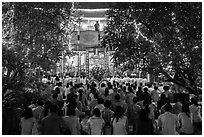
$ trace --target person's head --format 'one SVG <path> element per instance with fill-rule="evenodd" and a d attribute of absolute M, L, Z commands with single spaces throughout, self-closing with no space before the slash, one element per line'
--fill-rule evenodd
<path fill-rule="evenodd" d="M 167 91 L 171 88 L 168 86 L 164 86 L 163 89 L 165 91 Z"/>
<path fill-rule="evenodd" d="M 56 87 L 55 89 L 55 93 L 59 94 L 60 92 L 60 91 L 59 87 Z"/>
<path fill-rule="evenodd" d="M 100 98 L 97 99 L 97 103 L 99 104 L 103 104 L 104 103 L 104 99 L 100 97 Z"/>
<path fill-rule="evenodd" d="M 105 92 L 104 95 L 107 96 L 109 95 L 109 89 L 107 88 L 105 88 Z"/>
<path fill-rule="evenodd" d="M 194 97 L 192 98 L 191 99 L 191 103 L 197 106 L 198 106 L 198 102 L 196 98 Z"/>
<path fill-rule="evenodd" d="M 171 112 L 172 110 L 172 105 L 169 103 L 167 103 L 164 108 L 165 110 L 165 112 Z"/>
<path fill-rule="evenodd" d="M 137 97 L 133 97 L 133 102 L 134 104 L 138 102 L 138 98 Z"/>
<path fill-rule="evenodd" d="M 106 86 L 104 82 L 103 84 L 102 82 L 101 87 L 105 87 Z"/>
<path fill-rule="evenodd" d="M 128 92 L 133 93 L 133 91 L 132 87 L 128 86 Z"/>
<path fill-rule="evenodd" d="M 140 85 L 138 88 L 138 91 L 142 91 L 142 87 Z"/>
<path fill-rule="evenodd" d="M 190 113 L 190 110 L 188 105 L 187 104 L 183 104 L 182 107 L 182 112 L 186 113 Z"/>
<path fill-rule="evenodd" d="M 28 107 L 26 107 L 24 111 L 24 118 L 27 119 L 33 117 L 32 109 Z"/>
<path fill-rule="evenodd" d="M 158 87 L 156 86 L 154 86 L 154 90 L 158 90 Z"/>
<path fill-rule="evenodd" d="M 70 116 L 75 116 L 76 113 L 74 108 L 70 107 L 71 108 L 67 109 L 67 115 Z"/>
<path fill-rule="evenodd" d="M 57 99 L 58 98 L 58 94 L 56 93 L 55 92 L 52 96 L 53 99 Z"/>
<path fill-rule="evenodd" d="M 95 93 L 94 95 L 94 99 L 98 99 L 99 96 L 98 93 Z"/>
<path fill-rule="evenodd" d="M 96 107 L 93 111 L 93 115 L 97 117 L 100 117 L 101 115 L 101 113 L 99 109 L 97 108 Z"/>
<path fill-rule="evenodd" d="M 115 100 L 118 101 L 120 100 L 120 95 L 118 94 L 115 95 Z"/>
<path fill-rule="evenodd" d="M 51 105 L 50 108 L 50 112 L 53 113 L 57 113 L 58 111 L 58 106 L 56 105 Z"/>
<path fill-rule="evenodd" d="M 39 106 L 43 106 L 43 103 L 41 99 L 40 99 L 38 100 L 37 101 L 37 105 Z"/>
<path fill-rule="evenodd" d="M 142 90 L 144 90 L 144 92 L 148 92 L 148 88 L 146 87 Z"/>
<path fill-rule="evenodd" d="M 112 103 L 110 100 L 106 100 L 104 103 L 104 105 L 106 108 L 110 108 L 110 107 Z"/>
<path fill-rule="evenodd" d="M 114 115 L 116 117 L 116 121 L 118 121 L 118 119 L 123 117 L 124 115 L 124 111 L 122 107 L 121 106 L 117 106 L 115 110 Z"/>
<path fill-rule="evenodd" d="M 73 87 L 71 88 L 70 89 L 70 93 L 75 93 L 75 91 L 76 91 L 74 87 Z"/>
<path fill-rule="evenodd" d="M 149 119 L 149 110 L 147 109 L 142 109 L 140 112 L 140 113 L 139 117 L 141 121 L 145 121 Z"/>
<path fill-rule="evenodd" d="M 166 99 L 166 98 L 165 94 L 161 94 L 160 100 L 163 101 L 167 100 Z"/>
<path fill-rule="evenodd" d="M 66 88 L 69 88 L 69 83 L 67 83 L 66 86 Z"/>

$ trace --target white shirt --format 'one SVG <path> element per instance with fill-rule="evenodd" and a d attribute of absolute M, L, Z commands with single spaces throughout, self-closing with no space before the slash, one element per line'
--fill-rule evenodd
<path fill-rule="evenodd" d="M 113 124 L 113 135 L 127 135 L 126 127 L 127 117 L 125 116 L 121 119 L 119 118 L 118 122 L 116 122 L 116 118 L 114 119 Z"/>
<path fill-rule="evenodd" d="M 180 122 L 181 122 L 181 132 L 188 134 L 192 134 L 194 131 L 194 129 L 191 121 L 191 117 L 188 117 L 185 113 L 181 112 L 183 113 L 179 113 L 178 117 Z"/>
<path fill-rule="evenodd" d="M 192 113 L 193 117 L 193 121 L 196 122 L 200 122 L 201 121 L 200 108 L 199 106 L 195 106 L 193 103 L 190 107 L 189 105 L 190 113 Z"/>
<path fill-rule="evenodd" d="M 159 91 L 157 90 L 153 90 L 151 93 L 151 97 L 154 102 L 157 102 L 159 99 Z"/>
<path fill-rule="evenodd" d="M 164 135 L 177 135 L 176 127 L 179 127 L 179 121 L 177 116 L 169 112 L 165 112 L 165 113 L 159 116 L 158 119 L 158 126 L 162 128 L 161 134 L 162 133 Z"/>
<path fill-rule="evenodd" d="M 102 133 L 102 128 L 105 122 L 104 121 L 102 118 L 98 118 L 94 116 L 90 118 L 89 119 L 87 122 L 90 127 L 91 131 L 91 135 L 101 135 Z"/>

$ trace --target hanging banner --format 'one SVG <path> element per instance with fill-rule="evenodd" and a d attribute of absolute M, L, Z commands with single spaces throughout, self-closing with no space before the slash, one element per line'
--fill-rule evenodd
<path fill-rule="evenodd" d="M 87 30 L 89 31 L 80 31 L 80 42 L 79 42 L 81 47 L 82 44 L 82 46 L 89 47 L 97 47 L 99 43 L 98 36 L 98 32 L 97 31 L 93 31 Z"/>

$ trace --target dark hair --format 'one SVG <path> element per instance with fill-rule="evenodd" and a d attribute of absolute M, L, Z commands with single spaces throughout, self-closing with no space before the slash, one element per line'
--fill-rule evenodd
<path fill-rule="evenodd" d="M 25 119 L 27 119 L 33 117 L 32 109 L 28 107 L 26 107 L 24 111 L 24 115 Z"/>
<path fill-rule="evenodd" d="M 95 93 L 94 96 L 95 99 L 98 99 L 99 96 L 98 93 Z"/>
<path fill-rule="evenodd" d="M 46 101 L 44 105 L 44 117 L 48 115 L 48 111 L 50 108 L 52 104 L 50 101 Z"/>
<path fill-rule="evenodd" d="M 67 115 L 70 116 L 75 116 L 76 114 L 75 109 L 73 108 L 68 108 L 67 111 Z"/>
<path fill-rule="evenodd" d="M 120 99 L 120 95 L 118 94 L 115 95 L 115 100 L 119 101 Z"/>
<path fill-rule="evenodd" d="M 84 90 L 80 89 L 78 90 L 79 94 L 79 101 L 82 101 L 83 91 Z"/>
<path fill-rule="evenodd" d="M 144 90 L 144 92 L 148 92 L 148 88 L 146 87 L 142 90 Z"/>
<path fill-rule="evenodd" d="M 165 111 L 171 112 L 172 110 L 172 105 L 169 103 L 168 102 L 165 106 Z"/>
<path fill-rule="evenodd" d="M 149 118 L 149 110 L 147 109 L 142 109 L 140 112 L 140 113 L 139 117 L 141 121 L 147 121 Z"/>
<path fill-rule="evenodd" d="M 190 116 L 190 110 L 188 105 L 187 104 L 183 104 L 182 107 L 182 112 L 184 112 L 189 118 Z"/>
<path fill-rule="evenodd" d="M 100 117 L 101 115 L 101 113 L 99 109 L 97 108 L 96 107 L 93 111 L 93 115 L 97 116 L 95 117 Z"/>
<path fill-rule="evenodd" d="M 43 103 L 41 99 L 38 99 L 37 102 L 38 107 L 39 106 L 43 106 Z"/>
<path fill-rule="evenodd" d="M 138 99 L 137 97 L 133 97 L 133 103 L 137 103 Z"/>
<path fill-rule="evenodd" d="M 100 98 L 97 99 L 97 103 L 99 104 L 103 104 L 104 103 L 104 99 L 100 97 Z"/>
<path fill-rule="evenodd" d="M 50 112 L 55 113 L 59 112 L 58 111 L 58 106 L 56 105 L 51 105 L 50 108 Z"/>
<path fill-rule="evenodd" d="M 154 90 L 157 90 L 159 88 L 156 86 L 155 85 Z"/>
<path fill-rule="evenodd" d="M 109 94 L 109 89 L 107 88 L 105 88 L 105 91 L 104 96 L 108 96 Z"/>
<path fill-rule="evenodd" d="M 111 106 L 112 102 L 110 100 L 106 100 L 104 104 L 105 107 L 109 108 Z"/>
<path fill-rule="evenodd" d="M 58 93 L 59 95 L 60 91 L 59 87 L 56 87 L 55 89 L 55 93 Z"/>
<path fill-rule="evenodd" d="M 52 96 L 53 99 L 57 99 L 58 95 L 57 93 L 54 93 Z"/>
<path fill-rule="evenodd" d="M 69 87 L 69 83 L 67 83 L 66 86 L 67 89 Z"/>
<path fill-rule="evenodd" d="M 196 98 L 194 97 L 192 98 L 191 99 L 191 103 L 197 106 L 198 106 L 198 102 Z"/>
<path fill-rule="evenodd" d="M 165 91 L 170 89 L 170 87 L 168 86 L 164 86 L 163 88 Z"/>
<path fill-rule="evenodd" d="M 131 93 L 133 93 L 133 89 L 129 86 L 128 87 L 128 91 Z"/>
<path fill-rule="evenodd" d="M 101 87 L 105 87 L 106 86 L 104 82 L 103 84 L 102 82 Z"/>
<path fill-rule="evenodd" d="M 122 107 L 121 106 L 117 106 L 115 110 L 114 115 L 116 119 L 116 121 L 117 123 L 120 117 L 121 119 L 124 115 L 124 111 Z"/>

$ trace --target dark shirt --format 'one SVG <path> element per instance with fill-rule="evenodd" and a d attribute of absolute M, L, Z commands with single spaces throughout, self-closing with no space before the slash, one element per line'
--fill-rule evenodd
<path fill-rule="evenodd" d="M 146 120 L 144 121 L 145 120 L 142 121 L 140 120 L 138 128 L 138 133 L 136 134 L 141 135 L 153 135 L 154 133 L 154 129 L 153 124 L 151 119 Z"/>
<path fill-rule="evenodd" d="M 63 134 L 63 131 L 65 131 L 66 127 L 65 121 L 60 117 L 56 114 L 52 114 L 54 113 L 50 114 L 44 118 L 42 120 L 42 134 L 45 135 L 59 135 Z"/>

